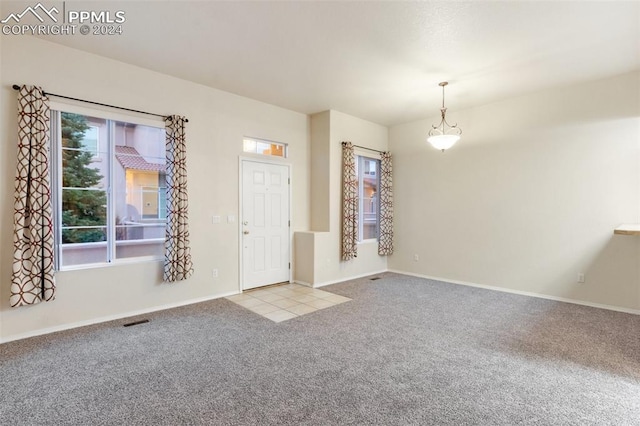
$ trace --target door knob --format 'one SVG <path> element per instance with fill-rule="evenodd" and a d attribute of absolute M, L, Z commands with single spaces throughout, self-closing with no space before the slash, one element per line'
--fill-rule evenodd
<path fill-rule="evenodd" d="M 250 233 L 249 232 L 248 230 L 244 230 L 246 231 L 242 231 L 244 232 L 242 233 L 246 235 Z"/>

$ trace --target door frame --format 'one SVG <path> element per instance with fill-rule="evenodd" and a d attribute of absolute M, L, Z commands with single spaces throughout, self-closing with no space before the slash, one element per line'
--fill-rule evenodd
<path fill-rule="evenodd" d="M 288 282 L 292 284 L 293 264 L 293 246 L 292 199 L 292 164 L 286 161 L 275 158 L 268 158 L 248 156 L 239 156 L 238 168 L 239 174 L 239 186 L 238 190 L 239 200 L 238 229 L 239 253 L 239 276 L 238 289 L 241 294 L 244 290 L 243 261 L 244 263 L 243 236 L 243 172 L 244 162 L 262 163 L 282 166 L 286 166 L 288 170 L 289 181 L 288 186 L 289 207 L 288 212 L 290 226 L 289 227 L 288 243 L 289 249 L 289 263 L 291 266 L 289 273 Z"/>

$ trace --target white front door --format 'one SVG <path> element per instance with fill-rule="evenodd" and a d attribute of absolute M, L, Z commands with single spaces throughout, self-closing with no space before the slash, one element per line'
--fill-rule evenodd
<path fill-rule="evenodd" d="M 242 160 L 242 216 L 241 220 L 242 240 L 242 289 L 244 290 L 290 280 L 289 179 L 289 167 L 285 165 Z"/>

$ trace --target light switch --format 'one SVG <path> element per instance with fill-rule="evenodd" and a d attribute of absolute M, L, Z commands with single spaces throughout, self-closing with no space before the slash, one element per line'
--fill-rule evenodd
<path fill-rule="evenodd" d="M 212 216 L 212 223 L 215 224 L 220 223 L 221 221 L 221 217 L 216 215 Z"/>
<path fill-rule="evenodd" d="M 227 218 L 227 222 L 230 223 L 234 223 L 235 221 L 235 216 L 233 215 L 228 215 Z"/>

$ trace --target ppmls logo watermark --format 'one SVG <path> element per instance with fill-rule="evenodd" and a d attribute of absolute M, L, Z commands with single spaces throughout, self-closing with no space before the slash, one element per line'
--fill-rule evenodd
<path fill-rule="evenodd" d="M 11 13 L 0 21 L 2 25 L 2 34 L 7 35 L 74 35 L 78 33 L 82 35 L 121 35 L 123 31 L 122 24 L 126 22 L 126 16 L 125 11 L 119 10 L 115 11 L 103 10 L 67 10 L 66 3 L 62 1 L 61 5 L 48 7 L 39 2 L 34 6 L 27 6 L 23 11 Z"/>

